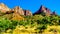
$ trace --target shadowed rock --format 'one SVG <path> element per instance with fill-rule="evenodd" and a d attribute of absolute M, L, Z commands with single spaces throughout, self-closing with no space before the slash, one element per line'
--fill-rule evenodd
<path fill-rule="evenodd" d="M 41 5 L 41 6 L 38 11 L 36 11 L 33 15 L 37 14 L 41 14 L 43 11 L 46 15 L 50 15 L 50 10 L 47 8 Z"/>
<path fill-rule="evenodd" d="M 33 14 L 28 10 L 24 10 L 24 15 L 27 16 L 31 16 Z"/>

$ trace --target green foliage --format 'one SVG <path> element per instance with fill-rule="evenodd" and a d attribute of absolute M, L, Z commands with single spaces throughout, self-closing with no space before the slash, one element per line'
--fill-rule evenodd
<path fill-rule="evenodd" d="M 28 16 L 24 16 L 25 20 L 9 20 L 12 18 L 12 14 L 10 14 L 8 15 L 0 16 L 0 32 L 7 31 L 5 30 L 11 29 L 12 29 L 12 30 L 16 28 L 16 26 L 21 26 L 22 25 L 26 27 L 26 26 L 30 25 L 32 27 L 37 25 L 37 30 L 39 30 L 39 32 L 45 31 L 43 30 L 47 28 L 47 25 L 60 25 L 60 16 L 54 16 L 56 15 L 48 16 L 44 16 L 40 14 L 40 15 Z"/>
<path fill-rule="evenodd" d="M 0 17 L 0 32 L 3 31 L 4 31 L 8 28 L 9 28 L 12 22 L 10 20 L 3 18 Z"/>

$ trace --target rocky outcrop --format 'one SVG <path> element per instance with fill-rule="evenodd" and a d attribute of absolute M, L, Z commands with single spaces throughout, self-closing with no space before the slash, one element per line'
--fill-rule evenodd
<path fill-rule="evenodd" d="M 36 12 L 35 11 L 34 15 L 37 14 L 41 14 L 43 11 L 46 15 L 50 15 L 50 10 L 47 8 L 41 5 L 40 9 Z"/>
<path fill-rule="evenodd" d="M 39 14 L 44 11 L 45 13 L 46 11 L 44 6 L 41 6 L 38 11 L 37 11 L 33 14 Z"/>
<path fill-rule="evenodd" d="M 18 13 L 20 15 L 24 15 L 24 13 L 23 9 L 18 6 L 17 6 L 11 11 L 14 11 L 14 13 Z"/>
<path fill-rule="evenodd" d="M 31 16 L 33 14 L 28 10 L 24 10 L 24 15 L 27 16 Z"/>
<path fill-rule="evenodd" d="M 28 10 L 23 10 L 21 7 L 17 6 L 15 8 L 11 9 L 7 7 L 7 6 L 2 3 L 0 3 L 0 15 L 2 11 L 2 13 L 4 13 L 8 14 L 12 13 L 16 13 L 20 15 L 30 16 L 33 14 Z M 56 14 L 55 10 L 52 14 L 50 10 L 50 9 L 47 8 L 42 5 L 41 6 L 38 11 L 36 11 L 33 15 L 38 14 L 44 13 L 44 15 L 48 16 L 52 15 L 56 15 Z"/>
<path fill-rule="evenodd" d="M 0 11 L 4 13 L 6 13 L 7 11 L 11 11 L 10 10 L 7 6 L 2 3 L 0 3 Z"/>
<path fill-rule="evenodd" d="M 47 7 L 46 10 L 46 16 L 50 16 L 51 12 Z"/>
<path fill-rule="evenodd" d="M 17 6 L 18 7 L 16 7 L 13 9 L 11 10 L 15 12 L 13 13 L 18 13 L 20 15 L 31 16 L 33 14 L 28 10 L 24 10 L 21 8 Z"/>

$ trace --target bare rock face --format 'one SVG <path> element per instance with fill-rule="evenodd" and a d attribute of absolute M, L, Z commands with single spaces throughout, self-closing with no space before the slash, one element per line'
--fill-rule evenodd
<path fill-rule="evenodd" d="M 31 16 L 33 14 L 28 10 L 24 10 L 21 8 L 17 6 L 13 9 L 11 10 L 15 12 L 13 13 L 19 13 L 17 14 L 22 15 L 29 16 L 27 15 Z"/>
<path fill-rule="evenodd" d="M 10 10 L 7 6 L 2 3 L 0 3 L 0 11 L 4 13 L 5 13 Z"/>
<path fill-rule="evenodd" d="M 33 14 L 28 10 L 24 10 L 24 15 L 27 16 L 31 16 Z"/>
<path fill-rule="evenodd" d="M 42 12 L 46 12 L 46 10 L 44 6 L 41 6 L 38 11 L 33 14 L 40 14 Z"/>
<path fill-rule="evenodd" d="M 41 6 L 40 9 L 41 12 L 45 12 L 46 14 L 46 8 L 43 6 Z"/>
<path fill-rule="evenodd" d="M 46 16 L 50 16 L 51 12 L 47 7 L 46 10 Z"/>
<path fill-rule="evenodd" d="M 14 12 L 19 14 L 20 15 L 24 15 L 24 11 L 22 10 L 23 9 L 17 6 L 13 9 Z"/>
<path fill-rule="evenodd" d="M 46 15 L 50 15 L 50 10 L 47 8 L 41 5 L 40 9 L 36 12 L 33 14 L 41 14 L 43 11 Z"/>

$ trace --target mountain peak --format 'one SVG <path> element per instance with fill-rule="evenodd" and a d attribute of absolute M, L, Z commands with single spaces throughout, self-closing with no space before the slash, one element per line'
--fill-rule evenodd
<path fill-rule="evenodd" d="M 19 6 L 16 6 L 15 9 L 21 9 L 21 10 L 23 9 Z"/>
<path fill-rule="evenodd" d="M 45 8 L 42 4 L 40 8 Z"/>
<path fill-rule="evenodd" d="M 17 13 L 20 15 L 26 15 L 24 16 L 32 15 L 32 13 L 28 10 L 23 10 L 21 7 L 17 6 L 12 10 L 14 10 L 16 14 Z"/>
<path fill-rule="evenodd" d="M 4 3 L 0 3 L 0 11 L 6 13 L 6 11 L 9 11 L 11 9 L 7 7 Z"/>
<path fill-rule="evenodd" d="M 41 14 L 43 11 L 45 14 L 49 14 L 50 16 L 50 10 L 44 6 L 42 4 L 38 11 L 37 11 L 33 14 Z"/>

